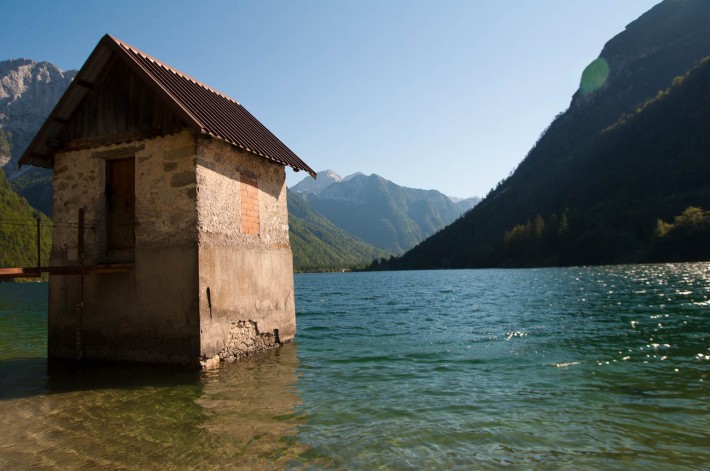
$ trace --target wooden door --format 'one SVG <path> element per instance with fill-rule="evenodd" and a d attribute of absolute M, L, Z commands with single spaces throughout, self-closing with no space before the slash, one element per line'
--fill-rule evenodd
<path fill-rule="evenodd" d="M 135 247 L 135 159 L 107 160 L 106 196 L 107 200 L 107 251 L 116 250 L 131 249 Z"/>

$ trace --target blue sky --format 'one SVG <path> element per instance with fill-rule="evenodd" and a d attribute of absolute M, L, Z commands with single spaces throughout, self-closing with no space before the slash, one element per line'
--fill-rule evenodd
<path fill-rule="evenodd" d="M 80 67 L 103 34 L 109 33 L 230 96 L 241 103 L 315 170 L 333 169 L 344 176 L 352 172 L 376 173 L 405 186 L 439 190 L 451 196 L 482 196 L 520 162 L 555 115 L 567 108 L 585 66 L 597 57 L 605 43 L 660 0 L 362 0 L 126 1 L 116 2 L 86 1 L 4 0 L 0 32 L 0 60 L 23 57 L 53 63 L 66 70 Z M 305 176 L 289 171 L 287 181 L 290 187 Z"/>

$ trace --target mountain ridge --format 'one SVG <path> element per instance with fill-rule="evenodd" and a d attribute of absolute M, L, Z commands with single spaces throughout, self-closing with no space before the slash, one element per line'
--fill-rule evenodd
<path fill-rule="evenodd" d="M 666 0 L 643 15 L 605 45 L 599 58 L 586 69 L 568 110 L 554 120 L 513 173 L 489 193 L 485 199 L 465 216 L 390 264 L 387 268 L 416 268 L 522 266 L 615 263 L 653 260 L 654 228 L 657 219 L 678 216 L 688 207 L 707 205 L 707 187 L 674 181 L 675 193 L 660 184 L 659 176 L 646 173 L 647 163 L 635 153 L 643 149 L 649 154 L 648 162 L 670 174 L 674 155 L 688 157 L 677 166 L 690 175 L 707 175 L 707 153 L 703 154 L 710 118 L 696 102 L 705 100 L 708 94 L 697 77 L 708 72 L 696 69 L 689 80 L 686 75 L 710 50 L 710 3 L 697 0 Z M 659 100 L 660 107 L 650 106 L 633 125 L 603 132 L 616 123 L 623 122 L 655 98 L 662 97 L 675 82 L 684 82 L 686 87 L 679 87 L 671 100 Z M 674 127 L 671 111 L 659 112 L 664 107 L 680 116 L 696 116 L 695 120 L 685 120 L 686 128 Z M 550 226 L 555 226 L 562 237 L 553 237 Z M 689 81 L 698 87 L 690 91 Z M 659 194 L 655 198 L 651 193 L 655 188 Z"/>
<path fill-rule="evenodd" d="M 299 193 L 311 193 L 318 194 L 333 184 L 338 183 L 345 182 L 357 177 L 366 177 L 373 176 L 387 180 L 387 179 L 375 173 L 369 175 L 359 171 L 342 177 L 335 171 L 331 169 L 328 169 L 317 172 L 317 179 L 315 180 L 309 177 L 305 177 L 299 182 L 289 187 L 290 190 Z M 446 195 L 454 204 L 465 203 L 461 206 L 465 207 L 470 204 L 475 205 L 472 201 L 477 201 L 481 199 L 475 196 L 471 197 L 455 197 Z M 440 192 L 440 190 L 428 190 L 401 185 L 397 185 L 403 188 L 418 191 L 435 191 Z"/>
<path fill-rule="evenodd" d="M 291 191 L 297 193 L 311 193 L 318 194 L 332 184 L 337 183 L 343 180 L 343 178 L 332 170 L 328 169 L 316 173 L 317 177 L 315 180 L 309 176 L 305 178 L 290 188 Z"/>
<path fill-rule="evenodd" d="M 15 59 L 0 62 L 0 155 L 4 156 L 4 170 L 10 175 L 7 179 L 13 190 L 27 201 L 33 207 L 51 216 L 52 212 L 52 174 L 51 170 L 29 167 L 17 170 L 16 160 L 42 124 L 74 75 L 75 71 L 62 72 L 58 67 L 46 62 L 38 62 L 28 59 Z M 386 258 L 393 252 L 388 246 L 377 247 L 334 223 L 314 207 L 309 207 L 310 194 L 323 192 L 334 183 L 349 185 L 354 188 L 367 176 L 358 172 L 342 178 L 333 171 L 323 171 L 318 180 L 306 179 L 297 186 L 304 191 L 305 199 L 296 198 L 289 193 L 289 217 L 293 242 L 294 266 L 299 271 L 344 269 L 365 266 L 374 259 Z M 439 218 L 440 210 L 436 204 L 418 203 L 413 210 L 414 216 L 425 221 L 426 233 L 413 225 L 411 230 L 417 232 L 417 236 L 408 243 L 413 244 L 432 232 L 439 229 L 455 215 L 462 213 L 466 208 L 451 207 L 447 209 L 453 215 L 447 215 L 444 223 Z M 428 195 L 441 199 L 446 197 L 435 191 L 428 192 L 416 189 L 403 189 L 403 194 L 411 195 L 416 194 L 423 198 Z M 383 221 L 395 238 L 398 231 L 397 222 Z M 368 208 L 361 208 L 362 220 L 368 223 Z M 475 203 L 475 199 L 459 202 L 459 206 Z M 354 199 L 340 193 L 339 200 L 350 200 Z M 387 181 L 391 189 L 398 188 L 397 184 Z M 403 220 L 410 224 L 409 215 L 404 213 Z M 389 202 L 393 208 L 401 205 L 396 202 Z M 331 197 L 336 190 L 330 190 Z"/>
<path fill-rule="evenodd" d="M 310 208 L 302 194 L 287 190 L 289 217 L 290 240 L 294 259 L 294 268 L 298 271 L 340 271 L 366 267 L 372 260 L 383 258 L 390 255 L 384 251 L 373 246 L 353 236 L 335 225 L 326 218 Z"/>
<path fill-rule="evenodd" d="M 336 225 L 360 239 L 383 250 L 393 253 L 401 253 L 453 221 L 467 210 L 470 205 L 476 202 L 475 198 L 455 203 L 447 196 L 436 190 L 425 190 L 400 186 L 376 174 L 366 175 L 358 173 L 329 184 L 317 193 L 306 192 L 302 193 L 309 205 Z"/>

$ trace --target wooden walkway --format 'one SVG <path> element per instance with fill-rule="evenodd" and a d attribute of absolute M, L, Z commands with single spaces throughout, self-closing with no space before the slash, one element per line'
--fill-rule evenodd
<path fill-rule="evenodd" d="M 133 267 L 133 263 L 130 264 L 108 264 L 88 266 L 70 266 L 48 267 L 31 267 L 9 268 L 0 268 L 0 279 L 17 278 L 26 278 L 41 277 L 44 272 L 50 275 L 72 275 L 96 273 L 106 273 L 129 272 Z"/>

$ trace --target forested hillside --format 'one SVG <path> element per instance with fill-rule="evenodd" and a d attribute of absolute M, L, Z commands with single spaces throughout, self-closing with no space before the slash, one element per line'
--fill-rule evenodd
<path fill-rule="evenodd" d="M 638 19 L 605 46 L 600 57 L 586 70 L 568 111 L 558 116 L 512 175 L 496 187 L 472 212 L 392 263 L 386 268 L 417 268 L 560 265 L 708 259 L 707 244 L 697 244 L 705 233 L 710 205 L 710 83 L 710 62 L 701 60 L 710 53 L 710 2 L 695 0 L 666 0 Z M 677 245 L 691 246 L 688 250 L 678 250 Z M 662 230 L 670 223 L 675 230 Z"/>
<path fill-rule="evenodd" d="M 303 196 L 288 190 L 288 199 L 290 239 L 294 261 L 294 270 L 299 271 L 329 271 L 363 267 L 373 259 L 383 257 L 388 254 L 356 238 L 333 224 L 324 217 L 310 209 Z"/>
<path fill-rule="evenodd" d="M 47 217 L 33 208 L 21 197 L 12 190 L 2 169 L 0 169 L 0 267 L 16 267 L 35 266 L 37 262 L 37 220 L 39 216 L 41 230 L 40 234 L 41 254 L 42 264 L 47 264 L 51 247 L 51 222 Z M 0 153 L 10 155 L 11 145 L 8 141 L 6 131 L 0 130 Z"/>
<path fill-rule="evenodd" d="M 51 222 L 47 217 L 34 209 L 22 198 L 12 190 L 3 172 L 0 168 L 0 267 L 27 267 L 36 266 L 37 260 L 36 218 L 41 218 L 41 258 L 43 266 L 47 264 L 51 247 Z"/>

